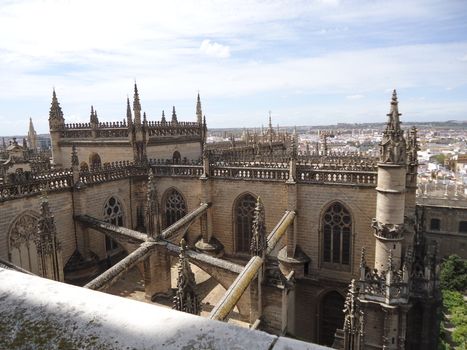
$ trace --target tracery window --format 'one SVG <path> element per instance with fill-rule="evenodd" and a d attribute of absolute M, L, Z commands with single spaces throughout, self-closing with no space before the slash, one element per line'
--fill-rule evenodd
<path fill-rule="evenodd" d="M 322 220 L 323 244 L 323 262 L 328 263 L 346 265 L 350 264 L 351 232 L 352 228 L 352 221 L 349 211 L 340 203 L 337 202 L 330 205 L 324 214 Z"/>
<path fill-rule="evenodd" d="M 236 250 L 238 252 L 245 253 L 249 252 L 252 233 L 252 228 L 254 216 L 254 211 L 256 203 L 256 199 L 250 194 L 246 194 L 237 200 L 234 212 L 235 218 L 235 228 Z"/>
<path fill-rule="evenodd" d="M 178 191 L 174 189 L 169 189 L 165 196 L 164 211 L 164 228 L 169 227 L 184 216 L 186 215 L 186 204 L 184 199 L 182 195 Z"/>
<path fill-rule="evenodd" d="M 38 255 L 36 243 L 38 239 L 38 219 L 39 215 L 32 212 L 27 212 L 20 215 L 12 224 L 9 235 L 9 260 L 14 264 L 24 269 L 39 275 Z"/>
<path fill-rule="evenodd" d="M 119 200 L 112 196 L 106 203 L 104 207 L 104 221 L 112 224 L 118 226 L 124 226 L 123 219 L 124 215 L 123 212 L 122 205 Z M 106 248 L 107 252 L 112 252 L 116 251 L 120 249 L 117 243 L 113 240 L 106 236 L 105 239 Z"/>

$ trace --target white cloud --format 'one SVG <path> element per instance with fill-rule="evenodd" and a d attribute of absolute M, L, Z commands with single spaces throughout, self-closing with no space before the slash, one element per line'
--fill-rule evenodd
<path fill-rule="evenodd" d="M 351 100 L 356 100 L 364 98 L 364 95 L 360 94 L 353 94 L 355 95 L 350 95 L 346 96 L 346 99 Z"/>
<path fill-rule="evenodd" d="M 139 83 L 143 107 L 154 106 L 156 110 L 146 109 L 150 116 L 158 115 L 163 103 L 183 101 L 190 109 L 198 88 L 206 101 L 202 105 L 208 108 L 218 99 L 238 99 L 259 95 L 258 101 L 267 94 L 276 93 L 287 96 L 300 94 L 300 98 L 315 94 L 335 96 L 353 111 L 372 102 L 370 97 L 388 89 L 458 88 L 467 85 L 467 42 L 414 45 L 385 46 L 362 43 L 342 47 L 331 47 L 333 36 L 351 37 L 356 26 L 363 26 L 362 18 L 377 22 L 382 32 L 391 32 L 385 21 L 401 16 L 400 8 L 404 8 L 403 18 L 436 18 L 447 10 L 436 1 L 424 0 L 385 2 L 318 0 L 313 1 L 301 0 L 282 1 L 242 0 L 228 2 L 219 0 L 173 1 L 68 0 L 64 1 L 49 0 L 37 1 L 16 0 L 0 5 L 0 86 L 7 86 L 0 96 L 0 114 L 14 120 L 23 117 L 24 111 L 18 111 L 15 105 L 27 105 L 32 99 L 43 105 L 28 112 L 32 117 L 44 115 L 43 130 L 47 130 L 46 121 L 52 86 L 55 86 L 66 115 L 87 120 L 91 103 L 98 107 L 102 121 L 119 119 L 124 116 L 126 93 L 130 93 L 134 77 Z M 211 113 L 235 121 L 236 110 L 223 110 L 221 103 Z M 323 115 L 333 114 L 324 107 L 329 100 L 310 106 L 301 105 Z M 285 97 L 283 110 L 290 110 L 290 101 Z M 317 41 L 327 37 L 322 49 Z M 232 59 L 205 59 L 202 55 L 214 57 Z M 10 127 L 1 116 L 0 125 Z M 263 116 L 270 107 L 265 104 Z M 331 109 L 340 110 L 331 102 Z M 322 28 L 324 35 L 317 35 Z"/>
<path fill-rule="evenodd" d="M 229 46 L 222 45 L 216 42 L 211 42 L 210 40 L 206 39 L 201 43 L 200 50 L 201 52 L 209 56 L 211 56 L 221 58 L 226 58 L 230 57 L 230 50 Z"/>

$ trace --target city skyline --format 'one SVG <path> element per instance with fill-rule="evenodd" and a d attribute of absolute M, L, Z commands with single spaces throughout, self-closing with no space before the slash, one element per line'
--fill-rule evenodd
<path fill-rule="evenodd" d="M 38 134 L 48 132 L 48 113 L 54 86 L 67 122 L 84 122 L 89 120 L 90 105 L 94 105 L 101 121 L 121 120 L 125 117 L 127 93 L 131 100 L 134 79 L 138 83 L 142 107 L 150 120 L 159 120 L 163 108 L 168 116 L 174 104 L 180 119 L 194 121 L 196 96 L 199 90 L 209 128 L 259 127 L 267 123 L 268 111 L 272 110 L 273 125 L 326 125 L 345 122 L 385 122 L 391 90 L 397 88 L 403 119 L 414 122 L 427 121 L 465 120 L 467 115 L 467 5 L 460 1 L 363 2 L 322 0 L 310 2 L 255 1 L 230 3 L 214 2 L 190 2 L 162 4 L 110 2 L 43 1 L 0 1 L 0 81 L 3 87 L 0 97 L 0 124 L 3 135 L 24 134 L 31 116 Z"/>

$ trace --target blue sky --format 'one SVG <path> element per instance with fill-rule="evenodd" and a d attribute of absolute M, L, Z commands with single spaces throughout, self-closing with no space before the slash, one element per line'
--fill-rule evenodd
<path fill-rule="evenodd" d="M 377 1 L 312 0 L 306 1 L 266 1 L 248 0 L 226 1 L 107 1 L 69 0 L 0 1 L 0 135 L 20 134 L 27 131 L 29 117 L 33 118 L 37 132 L 48 132 L 48 111 L 54 86 L 67 122 L 88 121 L 91 104 L 96 108 L 101 121 L 122 120 L 125 115 L 127 94 L 131 97 L 134 79 L 138 84 L 142 106 L 150 120 L 159 119 L 163 109 L 168 113 L 175 104 L 179 120 L 195 120 L 195 97 L 199 90 L 209 127 L 257 127 L 267 123 L 268 110 L 272 111 L 273 123 L 283 125 L 320 125 L 332 123 L 385 121 L 392 89 L 398 89 L 402 121 L 467 120 L 467 1 Z"/>

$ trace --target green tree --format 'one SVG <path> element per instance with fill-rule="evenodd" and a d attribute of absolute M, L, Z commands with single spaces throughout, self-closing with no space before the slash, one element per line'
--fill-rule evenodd
<path fill-rule="evenodd" d="M 440 280 L 441 278 L 441 288 L 444 290 L 456 291 L 463 292 L 467 292 L 467 261 L 461 258 L 457 255 L 451 255 L 443 262 L 442 266 Z"/>

